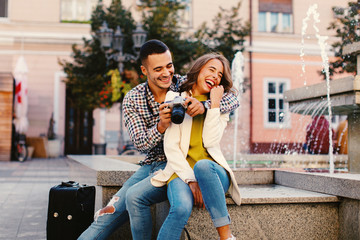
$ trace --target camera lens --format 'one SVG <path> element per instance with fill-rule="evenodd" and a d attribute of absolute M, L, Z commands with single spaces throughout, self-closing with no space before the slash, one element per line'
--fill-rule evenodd
<path fill-rule="evenodd" d="M 185 114 L 185 108 L 181 105 L 176 105 L 175 107 L 174 105 L 171 115 L 171 121 L 176 124 L 181 124 L 183 122 Z"/>

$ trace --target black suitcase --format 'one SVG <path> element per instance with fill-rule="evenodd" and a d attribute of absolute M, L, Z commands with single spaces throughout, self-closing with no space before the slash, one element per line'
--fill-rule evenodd
<path fill-rule="evenodd" d="M 68 240 L 77 239 L 81 234 L 92 222 L 94 217 L 95 195 L 95 187 L 91 186 L 83 185 L 73 181 L 63 182 L 59 185 L 52 187 L 49 192 L 48 216 L 47 219 L 47 240 Z"/>

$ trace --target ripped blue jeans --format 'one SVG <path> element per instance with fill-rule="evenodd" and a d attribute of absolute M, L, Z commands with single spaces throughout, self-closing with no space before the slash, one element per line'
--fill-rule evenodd
<path fill-rule="evenodd" d="M 160 188 L 152 186 L 150 180 L 154 173 L 160 169 L 164 168 L 167 162 L 154 162 L 151 164 L 142 166 L 126 181 L 122 187 L 113 197 L 107 206 L 95 213 L 94 221 L 81 235 L 78 239 L 81 240 L 90 240 L 94 239 L 98 240 L 102 239 L 106 239 L 118 228 L 129 220 L 129 215 L 126 208 L 126 198 L 128 193 L 135 194 L 138 199 L 143 199 L 143 203 L 135 206 L 130 206 L 133 208 L 142 213 L 141 223 L 133 223 L 132 226 L 141 226 L 135 233 L 142 237 L 139 239 L 151 239 L 152 229 L 152 225 L 150 207 L 152 204 L 164 201 L 167 199 L 165 186 Z"/>
<path fill-rule="evenodd" d="M 225 169 L 215 162 L 205 159 L 196 162 L 194 169 L 194 173 L 200 188 L 206 208 L 210 214 L 212 220 L 215 227 L 225 226 L 230 224 L 230 217 L 227 210 L 225 195 L 230 185 L 230 180 Z M 187 223 L 192 211 L 194 201 L 192 192 L 187 184 L 179 178 L 177 178 L 168 183 L 168 191 L 167 193 L 170 204 L 170 208 L 169 213 L 160 230 L 158 235 L 157 240 L 180 239 L 181 233 Z"/>

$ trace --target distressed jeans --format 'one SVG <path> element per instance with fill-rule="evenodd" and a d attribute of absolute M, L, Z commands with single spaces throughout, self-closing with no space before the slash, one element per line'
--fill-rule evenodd
<path fill-rule="evenodd" d="M 230 224 L 230 218 L 227 209 L 225 195 L 230 185 L 229 177 L 226 170 L 215 162 L 205 159 L 197 162 L 194 168 L 194 172 L 203 196 L 204 204 L 210 215 L 215 227 L 220 227 Z M 193 195 L 188 185 L 178 177 L 169 183 L 167 193 L 170 204 L 170 208 L 169 213 L 160 230 L 158 236 L 157 240 L 180 239 L 181 233 L 190 217 L 193 206 Z"/>
<path fill-rule="evenodd" d="M 226 170 L 218 164 L 216 162 L 204 159 L 197 162 L 194 167 L 194 172 L 203 196 L 204 203 L 206 208 L 210 214 L 213 223 L 216 228 L 230 224 L 230 217 L 227 210 L 225 195 L 230 185 L 230 179 Z"/>
<path fill-rule="evenodd" d="M 126 196 L 129 191 L 133 194 L 136 194 L 140 199 L 144 199 L 149 204 L 138 206 L 144 209 L 138 210 L 144 213 L 142 224 L 138 231 L 141 235 L 147 237 L 142 239 L 151 239 L 152 226 L 150 208 L 151 204 L 166 200 L 166 187 L 158 188 L 151 185 L 150 180 L 154 173 L 155 172 L 165 167 L 166 162 L 154 162 L 151 164 L 142 166 L 128 179 L 117 193 L 113 197 L 106 207 L 100 210 L 95 213 L 94 221 L 81 235 L 77 240 L 90 240 L 94 239 L 98 240 L 106 239 L 118 228 L 129 220 L 129 216 L 126 207 Z"/>

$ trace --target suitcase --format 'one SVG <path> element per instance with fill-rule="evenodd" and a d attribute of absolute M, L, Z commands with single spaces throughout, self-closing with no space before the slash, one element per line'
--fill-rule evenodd
<path fill-rule="evenodd" d="M 83 185 L 73 181 L 63 182 L 59 185 L 52 187 L 49 192 L 48 216 L 47 219 L 47 240 L 68 240 L 77 239 L 81 234 L 93 222 L 95 201 L 95 186 L 91 186 Z"/>

